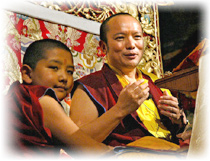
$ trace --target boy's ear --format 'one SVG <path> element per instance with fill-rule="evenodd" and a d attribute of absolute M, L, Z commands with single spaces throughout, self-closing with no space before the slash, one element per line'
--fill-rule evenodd
<path fill-rule="evenodd" d="M 99 43 L 100 47 L 104 54 L 108 54 L 107 53 L 108 48 L 106 43 L 104 41 L 100 40 Z"/>
<path fill-rule="evenodd" d="M 32 75 L 32 68 L 29 66 L 25 64 L 23 65 L 22 66 L 21 71 L 23 82 L 27 84 L 31 84 L 32 82 L 31 73 Z"/>

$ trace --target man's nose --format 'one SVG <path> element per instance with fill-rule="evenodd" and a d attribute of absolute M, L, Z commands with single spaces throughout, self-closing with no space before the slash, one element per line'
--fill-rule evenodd
<path fill-rule="evenodd" d="M 128 37 L 126 41 L 126 49 L 130 50 L 135 48 L 135 41 L 132 37 Z"/>

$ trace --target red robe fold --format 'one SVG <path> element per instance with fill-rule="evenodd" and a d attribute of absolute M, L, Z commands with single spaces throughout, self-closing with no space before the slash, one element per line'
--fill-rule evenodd
<path fill-rule="evenodd" d="M 6 101 L 8 112 L 8 120 L 10 128 L 9 127 L 10 144 L 11 148 L 20 155 L 24 155 L 29 156 L 36 155 L 55 154 L 55 144 L 50 130 L 44 127 L 43 113 L 42 108 L 39 102 L 40 97 L 46 94 L 53 97 L 57 100 L 57 99 L 53 90 L 49 88 L 41 86 L 23 85 L 18 82 L 14 82 L 11 86 L 6 97 Z M 59 155 L 59 149 L 57 153 Z"/>
<path fill-rule="evenodd" d="M 100 116 L 115 105 L 118 99 L 118 97 L 120 93 L 123 88 L 121 84 L 115 74 L 114 71 L 112 71 L 106 63 L 101 70 L 84 77 L 77 81 L 75 86 L 75 88 L 78 83 L 82 85 L 85 89 L 86 92 L 89 96 L 96 106 Z M 104 142 L 106 144 L 114 146 L 124 145 L 145 136 L 151 135 L 147 130 L 146 128 L 140 120 L 136 112 L 135 112 L 130 115 L 126 116 L 107 138 Z M 150 89 L 150 93 L 152 96 L 153 100 L 155 103 L 157 105 L 161 95 L 162 95 L 162 92 L 153 82 L 147 75 L 143 74 L 143 77 L 148 80 L 149 87 Z M 167 123 L 166 127 L 171 126 L 171 122 L 168 118 L 164 118 Z"/>

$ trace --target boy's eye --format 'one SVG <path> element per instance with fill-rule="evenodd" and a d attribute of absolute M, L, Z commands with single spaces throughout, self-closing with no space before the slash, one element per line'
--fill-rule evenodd
<path fill-rule="evenodd" d="M 49 68 L 54 70 L 57 71 L 58 69 L 58 67 L 56 66 L 49 66 Z"/>
<path fill-rule="evenodd" d="M 73 75 L 73 72 L 75 72 L 71 70 L 67 70 L 67 73 L 71 75 Z"/>

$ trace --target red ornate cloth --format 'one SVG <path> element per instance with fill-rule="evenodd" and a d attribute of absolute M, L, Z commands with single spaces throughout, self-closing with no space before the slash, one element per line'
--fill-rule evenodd
<path fill-rule="evenodd" d="M 201 56 L 206 50 L 209 46 L 208 44 L 209 44 L 207 39 L 203 39 L 205 40 L 202 40 L 194 50 L 180 63 L 177 67 L 173 69 L 173 72 L 180 71 L 178 70 L 189 68 L 195 66 L 199 66 L 199 59 Z"/>

